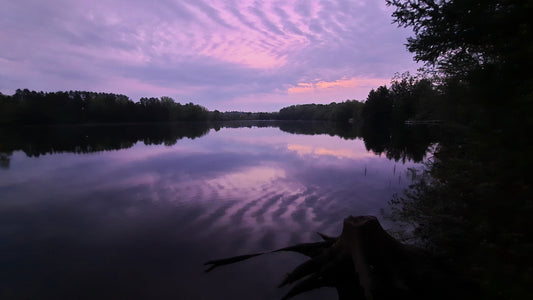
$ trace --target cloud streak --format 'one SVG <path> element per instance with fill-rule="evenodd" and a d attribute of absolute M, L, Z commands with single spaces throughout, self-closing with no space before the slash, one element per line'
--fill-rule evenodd
<path fill-rule="evenodd" d="M 301 102 L 304 90 L 309 102 L 327 102 L 351 99 L 363 99 L 371 88 L 389 80 L 395 72 L 417 69 L 403 45 L 409 33 L 392 25 L 389 11 L 376 1 L 325 0 L 321 1 L 221 1 L 209 0 L 179 1 L 163 0 L 152 3 L 138 0 L 126 1 L 112 0 L 103 2 L 87 1 L 67 1 L 7 0 L 0 12 L 0 42 L 3 46 L 0 52 L 0 92 L 7 94 L 13 93 L 16 88 L 27 88 L 47 91 L 76 89 L 125 93 L 135 100 L 143 96 L 172 96 L 179 101 L 186 99 L 206 106 L 211 109 L 227 109 L 276 110 L 284 106 Z M 327 100 L 323 95 L 324 89 L 328 89 Z M 362 88 L 361 81 L 369 85 Z M 240 108 L 238 103 L 247 103 Z"/>

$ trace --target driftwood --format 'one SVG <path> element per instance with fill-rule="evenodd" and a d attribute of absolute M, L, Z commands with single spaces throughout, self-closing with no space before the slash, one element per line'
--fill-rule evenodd
<path fill-rule="evenodd" d="M 464 293 L 458 280 L 438 266 L 428 253 L 418 248 L 400 243 L 386 232 L 374 216 L 364 216 L 354 217 L 350 216 L 344 220 L 342 234 L 335 238 L 321 234 L 322 242 L 300 244 L 267 252 L 262 252 L 206 262 L 209 267 L 206 272 L 211 271 L 215 268 L 245 260 L 259 255 L 276 252 L 287 251 L 301 253 L 311 258 L 295 268 L 281 283 L 280 287 L 294 283 L 293 287 L 282 299 L 288 299 L 310 290 L 323 287 L 335 287 L 340 299 L 448 299 L 469 298 L 473 295 Z"/>

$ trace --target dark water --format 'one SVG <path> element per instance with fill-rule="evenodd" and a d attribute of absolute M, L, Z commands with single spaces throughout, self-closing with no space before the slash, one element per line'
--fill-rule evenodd
<path fill-rule="evenodd" d="M 279 125 L 255 127 L 191 125 L 170 128 L 165 126 L 145 127 L 138 126 L 29 128 L 17 133 L 4 130 L 0 148 L 2 166 L 0 172 L 0 299 L 278 299 L 289 290 L 275 288 L 287 272 L 306 259 L 290 253 L 271 254 L 206 273 L 203 264 L 207 260 L 282 247 L 301 242 L 319 241 L 316 231 L 332 235 L 340 234 L 343 219 L 349 215 L 377 215 L 388 229 L 395 225 L 382 218 L 382 210 L 387 210 L 389 199 L 409 184 L 407 169 L 418 165 L 410 161 L 395 161 L 369 151 L 362 138 L 341 136 L 314 129 L 280 130 Z M 337 299 L 334 289 L 323 289 L 303 295 L 299 299 Z"/>

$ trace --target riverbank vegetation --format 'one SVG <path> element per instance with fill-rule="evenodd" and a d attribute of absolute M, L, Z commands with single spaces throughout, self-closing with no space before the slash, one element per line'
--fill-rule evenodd
<path fill-rule="evenodd" d="M 231 111 L 227 112 L 211 111 L 199 105 L 191 103 L 182 104 L 169 97 L 143 97 L 136 103 L 128 97 L 120 94 L 79 91 L 57 92 L 40 92 L 19 89 L 12 95 L 0 95 L 0 124 L 72 124 L 152 122 L 253 120 L 294 120 L 347 122 L 361 124 L 365 122 L 389 126 L 396 124 L 402 124 L 407 120 L 414 120 L 435 118 L 435 107 L 430 100 L 436 99 L 437 92 L 429 79 L 418 79 L 408 73 L 395 76 L 391 83 L 391 87 L 382 86 L 370 92 L 366 101 L 348 100 L 338 103 L 293 105 L 283 108 L 278 112 L 247 112 Z"/>
<path fill-rule="evenodd" d="M 426 168 L 417 172 L 417 180 L 404 195 L 397 196 L 392 202 L 395 208 L 394 218 L 414 225 L 415 235 L 427 247 L 442 257 L 458 274 L 475 282 L 479 287 L 483 299 L 527 299 L 533 297 L 531 286 L 533 279 L 533 232 L 531 218 L 533 211 L 532 174 L 531 170 L 533 149 L 527 134 L 531 131 L 533 122 L 533 78 L 530 71 L 531 59 L 533 55 L 533 30 L 530 16 L 533 12 L 532 1 L 508 1 L 500 0 L 476 1 L 411 1 L 391 0 L 387 3 L 395 8 L 394 20 L 398 25 L 414 29 L 414 36 L 408 39 L 407 46 L 417 60 L 425 63 L 427 76 L 431 76 L 439 92 L 440 114 L 448 123 L 446 134 L 441 135 L 438 148 Z"/>

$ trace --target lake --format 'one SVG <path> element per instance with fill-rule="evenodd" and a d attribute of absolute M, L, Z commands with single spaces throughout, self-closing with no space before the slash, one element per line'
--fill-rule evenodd
<path fill-rule="evenodd" d="M 312 123 L 291 123 L 262 122 L 254 123 L 163 125 L 25 127 L 21 129 L 4 129 L 0 133 L 0 299 L 279 299 L 289 288 L 277 288 L 283 277 L 306 258 L 292 253 L 269 254 L 204 273 L 204 262 L 213 259 L 279 248 L 302 242 L 320 241 L 316 231 L 331 235 L 339 235 L 344 217 L 351 215 L 377 215 L 385 228 L 394 229 L 395 224 L 383 217 L 393 193 L 400 193 L 410 182 L 407 170 L 421 164 L 408 159 L 389 159 L 385 150 L 379 154 L 367 150 L 370 140 L 351 133 L 350 128 Z M 336 299 L 336 290 L 325 288 L 302 295 L 298 299 Z"/>

